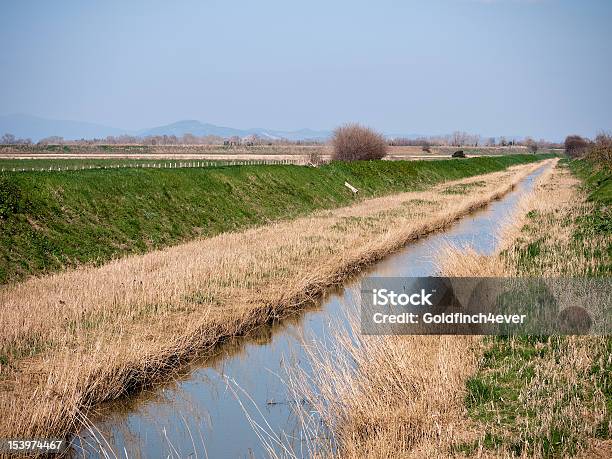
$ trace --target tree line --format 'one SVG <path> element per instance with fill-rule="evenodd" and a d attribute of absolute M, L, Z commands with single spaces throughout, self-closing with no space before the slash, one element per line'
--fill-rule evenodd
<path fill-rule="evenodd" d="M 483 137 L 477 134 L 472 134 L 461 131 L 456 131 L 451 134 L 436 136 L 423 136 L 412 138 L 394 138 L 389 140 L 390 146 L 421 146 L 425 152 L 432 146 L 471 147 L 477 147 L 481 146 L 492 147 L 496 147 L 525 146 L 531 151 L 550 148 L 562 148 L 561 144 L 549 141 L 544 139 L 536 140 L 530 137 L 526 137 L 522 139 L 508 138 L 503 136 L 497 137 Z"/>
<path fill-rule="evenodd" d="M 145 145 L 151 146 L 160 145 L 280 145 L 320 145 L 326 142 L 315 140 L 305 140 L 291 141 L 287 139 L 275 139 L 263 138 L 255 134 L 245 137 L 234 136 L 226 138 L 214 135 L 198 136 L 187 133 L 181 136 L 171 135 L 160 135 L 140 137 L 129 135 L 110 136 L 99 138 L 69 140 L 59 136 L 48 136 L 35 143 L 37 145 Z M 456 131 L 451 134 L 438 136 L 400 137 L 386 139 L 389 146 L 420 146 L 425 151 L 429 151 L 431 146 L 477 147 L 482 146 L 493 147 L 524 146 L 533 152 L 547 148 L 562 148 L 562 145 L 542 139 L 536 141 L 530 137 L 518 140 L 513 138 L 509 139 L 503 136 L 499 137 L 486 137 L 461 131 Z M 0 139 L 0 145 L 33 145 L 32 140 L 19 138 L 7 132 Z"/>

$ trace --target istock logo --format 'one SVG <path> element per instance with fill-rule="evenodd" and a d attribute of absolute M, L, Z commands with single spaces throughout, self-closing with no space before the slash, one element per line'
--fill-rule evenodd
<path fill-rule="evenodd" d="M 378 306 L 384 306 L 388 305 L 397 306 L 405 306 L 409 305 L 418 306 L 434 306 L 430 300 L 430 297 L 436 292 L 433 289 L 430 293 L 426 293 L 425 289 L 421 289 L 420 293 L 414 293 L 410 294 L 404 293 L 399 294 L 391 290 L 383 289 L 372 289 L 373 297 L 373 305 Z"/>

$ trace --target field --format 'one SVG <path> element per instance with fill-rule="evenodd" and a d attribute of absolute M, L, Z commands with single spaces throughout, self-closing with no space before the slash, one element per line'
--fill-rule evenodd
<path fill-rule="evenodd" d="M 117 459 L 612 459 L 612 1 L 511 0 L 242 2 L 205 1 L 41 2 L 0 1 L 2 70 L 0 87 L 0 458 Z"/>
<path fill-rule="evenodd" d="M 24 168 L 28 169 L 53 167 L 106 166 L 170 163 L 204 160 L 215 161 L 288 161 L 299 164 L 307 164 L 311 154 L 319 155 L 323 161 L 329 161 L 331 157 L 331 145 L 260 145 L 248 146 L 242 145 L 234 146 L 212 145 L 169 145 L 159 146 L 137 145 L 84 145 L 12 145 L 8 146 L 0 145 L 0 169 Z M 390 146 L 386 160 L 397 160 L 441 159 L 448 157 L 460 147 L 432 147 L 428 153 L 416 146 Z M 461 147 L 468 156 L 491 156 L 521 154 L 527 153 L 526 147 Z M 555 153 L 552 151 L 546 150 L 539 153 Z"/>
<path fill-rule="evenodd" d="M 222 208 L 198 207 L 223 224 L 234 218 L 233 230 L 267 222 L 270 217 L 279 221 L 243 231 L 224 233 L 141 255 L 124 257 L 99 267 L 87 266 L 6 286 L 0 292 L 2 319 L 2 412 L 12 414 L 1 419 L 0 435 L 26 434 L 35 436 L 69 432 L 99 402 L 120 397 L 170 375 L 175 367 L 192 356 L 212 351 L 225 339 L 291 313 L 352 273 L 419 236 L 437 230 L 503 194 L 537 165 L 529 164 L 540 158 L 527 157 L 480 158 L 457 162 L 372 162 L 328 165 L 318 169 L 293 166 L 219 168 L 205 177 L 205 182 L 216 180 L 230 184 L 232 193 L 238 193 L 243 185 L 253 189 L 254 179 L 271 182 L 241 208 L 225 200 Z M 25 181 L 25 173 L 11 176 L 21 188 L 35 182 L 39 197 L 70 198 L 44 215 L 50 219 L 58 209 L 80 208 L 69 221 L 77 225 L 76 215 L 84 215 L 80 229 L 73 237 L 80 242 L 88 232 L 90 218 L 94 218 L 95 228 L 102 227 L 97 205 L 88 218 L 94 188 L 87 187 L 94 179 L 101 198 L 108 199 L 117 181 L 111 170 L 39 175 L 47 182 Z M 141 196 L 170 177 L 175 183 L 180 177 L 163 175 L 169 171 L 139 171 L 129 177 L 132 188 L 124 189 L 116 206 L 124 213 L 126 196 L 135 204 L 127 214 L 132 215 L 148 201 Z M 202 176 L 189 169 L 171 172 L 182 174 L 181 188 L 191 203 L 199 201 L 193 195 L 203 184 Z M 195 206 L 178 209 L 176 202 L 172 212 L 157 209 L 142 214 L 145 220 L 153 215 L 186 219 Z M 354 202 L 341 183 L 347 178 L 363 190 L 363 201 L 338 209 L 339 205 Z M 27 216 L 47 208 L 34 206 L 21 209 L 8 217 L 15 224 L 29 224 Z M 121 229 L 117 215 L 107 214 L 107 225 Z M 87 244 L 95 246 L 103 235 L 94 232 Z M 40 192 L 60 185 L 63 194 Z M 470 191 L 460 195 L 448 191 L 459 187 Z M 152 233 L 157 228 L 154 221 L 143 229 Z M 274 213 L 262 205 L 274 201 Z M 288 219 L 316 209 L 310 216 Z M 214 186 L 207 191 L 226 190 L 230 188 Z M 209 221 L 200 214 L 192 214 L 202 222 Z M 435 185 L 451 178 L 461 181 Z M 222 228 L 209 227 L 210 236 Z M 312 198 L 313 189 L 318 191 L 318 199 Z M 480 186 L 464 185 L 475 180 Z M 236 194 L 246 200 L 247 193 Z"/>

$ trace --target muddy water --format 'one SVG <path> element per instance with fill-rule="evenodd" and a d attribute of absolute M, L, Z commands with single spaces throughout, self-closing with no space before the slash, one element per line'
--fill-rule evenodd
<path fill-rule="evenodd" d="M 283 443 L 299 457 L 308 457 L 307 441 L 301 431 L 299 419 L 295 414 L 295 401 L 291 400 L 286 382 L 288 365 L 308 366 L 302 343 L 314 340 L 323 341 L 329 336 L 331 322 L 335 324 L 352 299 L 354 288 L 360 281 L 358 277 L 338 291 L 322 299 L 318 306 L 280 324 L 260 330 L 257 335 L 229 342 L 215 358 L 194 365 L 170 383 L 151 392 L 145 392 L 123 403 L 114 404 L 93 417 L 94 427 L 91 431 L 83 431 L 80 438 L 73 441 L 73 456 L 78 457 L 138 457 L 151 458 L 172 457 L 245 458 L 270 456 L 260 437 L 265 436 L 268 444 Z M 483 210 L 463 219 L 444 233 L 432 235 L 407 246 L 402 250 L 378 263 L 364 275 L 385 276 L 427 276 L 436 274 L 435 256 L 444 245 L 451 244 L 458 247 L 469 245 L 482 254 L 492 254 L 497 246 L 499 231 L 512 219 L 521 196 L 533 188 L 535 179 L 544 171 L 543 166 L 524 179 L 515 190 Z M 284 447 L 276 444 L 275 449 L 278 456 L 285 456 Z"/>

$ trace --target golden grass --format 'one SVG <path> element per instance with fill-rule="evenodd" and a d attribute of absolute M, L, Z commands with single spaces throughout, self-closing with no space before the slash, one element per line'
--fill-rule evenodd
<path fill-rule="evenodd" d="M 480 368 L 483 352 L 492 347 L 479 337 L 457 336 L 364 336 L 354 332 L 339 337 L 335 347 L 316 347 L 312 352 L 313 384 L 292 384 L 297 395 L 306 395 L 325 425 L 333 431 L 334 447 L 324 441 L 317 447 L 323 456 L 351 458 L 428 457 L 517 457 L 513 445 L 524 447 L 521 457 L 545 457 L 556 432 L 564 432 L 563 443 L 554 445 L 558 454 L 579 454 L 583 457 L 607 457 L 612 448 L 610 442 L 593 439 L 597 429 L 610 419 L 602 389 L 601 375 L 590 374 L 595 365 L 605 368 L 609 338 L 576 336 L 562 338 L 554 337 L 540 345 L 549 351 L 536 361 L 533 377 L 520 389 L 519 402 L 524 410 L 534 416 L 518 416 L 512 424 L 504 423 L 502 413 L 494 414 L 489 422 L 469 419 L 464 401 L 467 394 L 466 381 Z M 523 246 L 536 239 L 544 239 L 551 251 L 527 274 L 538 275 L 583 275 L 599 261 L 588 256 L 570 257 L 575 218 L 593 210 L 577 187 L 578 182 L 564 168 L 546 172 L 539 178 L 534 192 L 523 197 L 518 220 L 505 230 L 501 253 L 491 256 L 480 256 L 473 251 L 461 252 L 451 248 L 440 258 L 441 274 L 449 276 L 468 277 L 518 275 Z M 509 374 L 519 375 L 532 369 L 518 360 L 505 361 Z M 486 449 L 485 432 L 504 440 L 497 449 Z M 541 217 L 534 226 L 525 215 L 530 211 Z M 587 243 L 594 248 L 606 242 L 596 237 Z M 470 451 L 459 449 L 460 445 L 474 445 Z"/>
<path fill-rule="evenodd" d="M 338 327 L 337 340 L 331 344 L 316 345 L 310 350 L 313 375 L 299 374 L 291 380 L 290 386 L 297 399 L 306 398 L 313 405 L 316 417 L 305 416 L 305 430 L 325 438 L 326 432 L 316 428 L 319 417 L 332 433 L 334 441 L 321 440 L 312 446 L 316 456 L 351 458 L 395 458 L 450 457 L 456 454 L 451 448 L 457 443 L 475 441 L 479 432 L 466 428 L 466 410 L 464 404 L 467 380 L 476 370 L 479 356 L 482 352 L 482 338 L 475 336 L 375 336 L 361 335 L 353 321 L 350 333 Z M 442 267 L 446 275 L 496 276 L 505 274 L 497 257 L 478 257 L 473 254 L 468 257 L 448 257 L 452 265 Z M 538 180 L 537 187 L 546 187 L 552 168 L 543 173 Z M 513 227 L 507 234 L 506 244 L 517 229 Z M 523 209 L 529 206 L 524 199 L 521 204 Z M 348 316 L 359 317 L 358 310 Z"/>
<path fill-rule="evenodd" d="M 324 424 L 333 431 L 335 446 L 318 445 L 323 455 L 351 458 L 426 457 L 451 457 L 464 455 L 454 447 L 463 444 L 478 444 L 472 454 L 479 457 L 513 457 L 513 452 L 502 448 L 494 451 L 484 449 L 484 431 L 492 427 L 469 420 L 464 403 L 467 379 L 477 370 L 484 346 L 481 338 L 464 336 L 364 336 L 355 331 L 347 335 L 341 335 L 334 347 L 317 347 L 312 352 L 313 384 L 292 384 L 297 396 L 306 396 L 313 404 Z M 514 442 L 548 438 L 554 429 L 569 429 L 577 439 L 593 437 L 595 428 L 605 419 L 605 399 L 594 378 L 584 381 L 588 370 L 604 356 L 606 338 L 588 337 L 569 337 L 538 362 L 535 375 L 521 392 L 520 399 L 526 410 L 536 413 L 536 419 L 517 419 L 510 432 L 507 425 L 494 432 Z M 524 197 L 517 221 L 504 232 L 504 256 L 479 256 L 475 252 L 461 253 L 451 248 L 441 259 L 441 271 L 446 276 L 516 276 L 516 251 L 525 235 L 521 229 L 527 221 L 526 213 L 531 210 L 551 213 L 556 217 L 546 219 L 550 223 L 536 227 L 538 235 L 549 235 L 550 242 L 569 241 L 566 231 L 558 227 L 567 225 L 567 217 L 584 211 L 575 210 L 585 200 L 576 189 L 576 182 L 566 171 L 555 169 L 544 173 L 538 180 L 535 192 Z M 576 264 L 568 259 L 555 255 L 540 267 L 562 262 L 571 266 L 574 274 L 583 274 L 595 261 L 585 259 Z M 544 448 L 536 443 L 531 450 L 534 457 L 540 456 Z M 568 272 L 557 266 L 539 274 Z M 587 392 L 593 394 L 588 404 L 579 398 Z M 598 441 L 596 449 L 609 448 Z"/>
<path fill-rule="evenodd" d="M 330 286 L 337 284 L 361 268 L 423 234 L 441 229 L 453 221 L 509 191 L 516 182 L 540 165 L 529 165 L 451 183 L 485 182 L 459 197 L 442 193 L 447 183 L 426 192 L 405 193 L 371 200 L 343 209 L 321 212 L 296 220 L 195 241 L 152 253 L 120 259 L 98 268 L 84 268 L 31 280 L 0 289 L 0 354 L 9 358 L 0 368 L 0 437 L 57 435 L 76 429 L 90 407 L 166 377 L 174 368 L 191 357 L 211 352 L 225 339 L 296 311 Z"/>
<path fill-rule="evenodd" d="M 464 427 L 463 406 L 466 379 L 475 371 L 479 337 L 461 336 L 362 336 L 356 328 L 348 337 L 345 329 L 338 328 L 339 339 L 332 345 L 316 346 L 311 352 L 313 376 L 297 375 L 289 386 L 298 399 L 306 398 L 317 415 L 304 420 L 305 430 L 324 439 L 326 429 L 332 431 L 333 441 L 319 440 L 311 447 L 315 457 L 369 458 L 409 458 L 440 457 L 456 439 L 472 439 Z M 316 423 L 320 417 L 325 429 L 317 429 Z"/>

